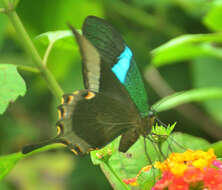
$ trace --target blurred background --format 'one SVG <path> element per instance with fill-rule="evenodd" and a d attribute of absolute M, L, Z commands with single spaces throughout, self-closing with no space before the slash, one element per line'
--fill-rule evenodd
<path fill-rule="evenodd" d="M 184 34 L 212 33 L 216 29 L 207 23 L 206 18 L 212 10 L 214 3 L 220 1 L 198 0 L 99 0 L 40 0 L 36 1 L 20 0 L 16 10 L 31 37 L 35 41 L 36 36 L 45 32 L 59 30 L 68 30 L 67 22 L 80 29 L 85 18 L 89 15 L 94 15 L 104 18 L 120 32 L 133 51 L 139 68 L 142 72 L 149 99 L 150 106 L 161 98 L 175 91 L 181 91 L 199 87 L 222 86 L 222 78 L 220 74 L 222 70 L 221 58 L 201 54 L 191 59 L 180 61 L 176 60 L 172 63 L 158 68 L 150 68 L 152 60 L 151 51 L 171 39 Z M 73 190 L 77 189 L 86 190 L 90 189 L 99 190 L 107 190 L 112 189 L 98 167 L 92 165 L 89 156 L 77 157 L 67 150 L 55 150 L 32 156 L 19 162 L 9 175 L 0 184 L 0 190 Z M 6 112 L 0 116 L 0 156 L 18 151 L 25 144 L 47 139 L 56 135 L 55 125 L 57 118 L 56 108 L 59 104 L 52 95 L 46 85 L 45 81 L 37 74 L 22 70 L 18 70 L 26 82 L 27 90 L 26 95 L 10 105 Z M 165 123 L 177 122 L 176 130 L 202 137 L 213 143 L 221 137 L 218 133 L 221 129 L 222 116 L 221 112 L 222 102 L 213 100 L 204 103 L 182 106 L 177 109 L 161 113 L 159 117 Z M 78 49 L 73 39 L 73 48 L 62 49 L 54 48 L 50 54 L 48 66 L 66 93 L 83 88 L 81 69 L 81 60 Z M 14 30 L 5 15 L 0 15 L 0 63 L 32 64 L 30 58 L 25 54 Z M 41 56 L 45 49 L 36 43 Z"/>

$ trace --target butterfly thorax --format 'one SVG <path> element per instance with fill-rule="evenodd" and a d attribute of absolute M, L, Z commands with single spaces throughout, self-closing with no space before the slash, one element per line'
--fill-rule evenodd
<path fill-rule="evenodd" d="M 143 118 L 142 118 L 140 123 L 139 126 L 138 130 L 137 130 L 139 134 L 145 137 L 150 133 L 150 131 L 155 119 L 154 116 L 147 116 Z"/>

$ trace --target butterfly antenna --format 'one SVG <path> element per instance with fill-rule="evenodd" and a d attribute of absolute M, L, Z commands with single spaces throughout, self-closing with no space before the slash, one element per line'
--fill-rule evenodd
<path fill-rule="evenodd" d="M 57 138 L 47 140 L 39 143 L 37 144 L 26 145 L 23 147 L 21 152 L 24 154 L 27 154 L 35 150 L 45 146 L 48 145 L 58 143 L 67 144 L 66 142 L 61 139 L 60 139 L 56 137 Z"/>
<path fill-rule="evenodd" d="M 171 146 L 172 142 L 173 141 L 169 142 L 168 138 L 166 141 L 168 143 L 167 156 L 168 156 L 171 151 L 172 154 L 173 150 Z"/>
<path fill-rule="evenodd" d="M 160 124 L 166 128 L 168 127 L 167 124 L 166 124 L 163 122 L 157 117 L 154 119 Z"/>
<path fill-rule="evenodd" d="M 162 160 L 161 155 L 162 157 L 160 150 L 159 152 L 159 148 L 158 148 L 156 143 L 148 136 L 149 137 L 146 137 L 152 144 L 157 154 L 159 162 L 160 161 Z"/>
<path fill-rule="evenodd" d="M 146 138 L 144 136 L 144 149 L 147 159 L 150 165 L 151 164 L 152 166 L 152 162 L 151 158 L 148 153 L 147 150 Z"/>

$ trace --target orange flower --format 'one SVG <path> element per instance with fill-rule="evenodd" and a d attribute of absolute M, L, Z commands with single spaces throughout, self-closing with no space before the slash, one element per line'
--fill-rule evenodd
<path fill-rule="evenodd" d="M 125 179 L 123 179 L 123 182 L 126 184 L 128 184 L 132 186 L 137 186 L 138 185 L 137 181 L 137 177 L 133 177 L 135 178 Z"/>
<path fill-rule="evenodd" d="M 206 152 L 199 150 L 195 151 L 189 150 L 183 153 L 172 153 L 165 161 L 161 162 L 155 162 L 154 167 L 162 171 L 162 176 L 156 183 L 152 188 L 152 190 L 212 190 L 222 190 L 222 161 L 216 159 L 213 149 L 211 149 Z M 137 179 L 141 172 L 148 171 L 150 170 L 151 166 L 142 168 L 135 178 L 130 179 L 123 181 L 127 184 L 134 185 L 138 185 Z"/>
<path fill-rule="evenodd" d="M 127 179 L 123 179 L 123 182 L 126 184 L 128 184 L 132 186 L 138 186 L 137 179 L 142 172 L 147 172 L 153 167 L 150 165 L 143 167 L 139 172 L 136 177 Z"/>
<path fill-rule="evenodd" d="M 222 188 L 222 171 L 215 168 L 205 168 L 204 171 L 204 185 L 210 190 L 221 190 Z"/>
<path fill-rule="evenodd" d="M 169 171 L 171 172 L 175 175 L 179 177 L 180 176 L 182 176 L 187 169 L 188 167 L 193 166 L 196 168 L 198 168 L 202 169 L 211 165 L 212 161 L 216 159 L 216 157 L 214 154 L 213 149 L 209 149 L 208 153 L 201 150 L 194 151 L 190 150 L 188 150 L 183 153 L 174 153 L 170 154 L 169 158 L 165 160 L 165 161 L 161 163 L 159 162 L 155 163 L 155 167 L 160 169 L 163 173 L 165 171 Z"/>
<path fill-rule="evenodd" d="M 198 182 L 202 180 L 203 180 L 204 175 L 200 169 L 198 168 L 193 167 L 189 167 L 184 173 L 183 178 L 185 182 L 189 183 L 193 183 Z"/>

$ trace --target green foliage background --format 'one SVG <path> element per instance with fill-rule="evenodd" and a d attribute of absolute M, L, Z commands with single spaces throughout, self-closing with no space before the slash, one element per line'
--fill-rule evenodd
<path fill-rule="evenodd" d="M 194 0 L 74 0 L 41 0 L 35 1 L 19 0 L 16 10 L 29 34 L 33 40 L 41 56 L 43 56 L 48 44 L 47 40 L 44 35 L 36 38 L 40 34 L 51 31 L 68 30 L 67 23 L 71 23 L 75 28 L 80 28 L 86 16 L 93 15 L 105 18 L 109 22 L 119 31 L 134 52 L 136 61 L 143 75 L 149 99 L 151 105 L 161 98 L 172 92 L 187 91 L 186 96 L 182 96 L 183 100 L 178 100 L 184 103 L 193 101 L 202 102 L 178 107 L 169 111 L 161 112 L 158 116 L 166 123 L 177 121 L 177 130 L 207 139 L 214 142 L 222 138 L 222 102 L 221 98 L 222 80 L 222 51 L 221 47 L 222 37 L 222 1 Z M 35 142 L 55 136 L 56 132 L 55 125 L 57 119 L 56 107 L 60 104 L 51 93 L 46 84 L 34 67 L 32 60 L 23 50 L 23 45 L 6 15 L 0 14 L 0 83 L 2 87 L 2 76 L 6 73 L 2 69 L 6 63 L 16 65 L 25 82 L 26 87 L 17 94 L 23 95 L 27 89 L 25 96 L 21 97 L 9 106 L 4 114 L 0 115 L 0 156 L 20 151 L 22 146 L 31 142 Z M 98 167 L 92 165 L 89 156 L 81 157 L 74 157 L 68 150 L 53 150 L 21 160 L 5 179 L 0 181 L 0 189 L 7 190 L 58 190 L 85 189 L 112 189 Z M 48 67 L 66 93 L 83 88 L 81 70 L 81 60 L 77 46 L 72 38 L 65 38 L 55 43 L 48 59 Z M 10 89 L 4 89 L 0 87 L 0 113 L 2 108 L 2 98 Z M 168 110 L 157 103 L 156 107 L 161 111 Z M 16 99 L 13 93 L 7 98 L 12 101 Z M 189 91 L 187 90 L 203 88 L 198 91 Z M 14 81 L 22 82 L 21 78 Z M 12 74 L 15 78 L 18 74 Z M 13 157 L 15 163 L 17 157 Z"/>

